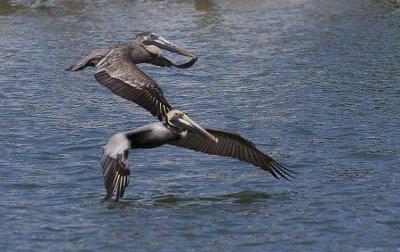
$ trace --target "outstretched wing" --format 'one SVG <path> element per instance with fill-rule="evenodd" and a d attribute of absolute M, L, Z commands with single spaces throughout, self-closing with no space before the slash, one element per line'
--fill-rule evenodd
<path fill-rule="evenodd" d="M 114 193 L 116 192 L 116 201 L 123 197 L 125 189 L 128 185 L 130 176 L 130 171 L 129 167 L 130 165 L 127 159 L 130 147 L 130 142 L 125 133 L 117 133 L 111 137 L 107 143 L 104 147 L 103 152 L 100 163 L 103 170 L 104 179 L 104 183 L 106 188 L 107 194 L 105 199 L 111 199 Z"/>
<path fill-rule="evenodd" d="M 130 54 L 128 48 L 113 48 L 96 66 L 98 69 L 94 75 L 97 81 L 111 90 L 114 94 L 131 101 L 148 110 L 152 115 L 156 116 L 159 120 L 172 109 L 158 84 L 137 67 L 130 59 Z"/>
<path fill-rule="evenodd" d="M 112 48 L 106 48 L 104 49 L 100 49 L 92 51 L 90 54 L 84 57 L 74 64 L 70 66 L 65 70 L 67 71 L 77 71 L 82 70 L 86 67 L 88 66 L 95 67 L 95 65 L 109 53 Z"/>
<path fill-rule="evenodd" d="M 188 62 L 181 64 L 177 65 L 173 63 L 169 60 L 161 55 L 160 55 L 152 61 L 150 62 L 151 64 L 163 67 L 174 67 L 182 69 L 185 69 L 190 67 L 197 61 L 197 57 L 193 58 Z"/>
<path fill-rule="evenodd" d="M 205 153 L 212 155 L 217 155 L 235 158 L 249 163 L 261 168 L 271 173 L 274 177 L 279 179 L 279 175 L 289 181 L 289 177 L 294 177 L 290 174 L 292 171 L 288 169 L 261 151 L 251 142 L 240 135 L 239 134 L 225 131 L 210 129 L 205 129 L 211 134 L 218 138 L 218 143 L 213 142 L 197 134 L 192 133 L 188 133 L 186 137 L 168 143 L 170 144 Z"/>

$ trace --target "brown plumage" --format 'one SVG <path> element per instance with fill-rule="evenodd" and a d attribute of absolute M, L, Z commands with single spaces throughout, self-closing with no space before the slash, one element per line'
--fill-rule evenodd
<path fill-rule="evenodd" d="M 106 199 L 111 199 L 115 192 L 117 201 L 123 196 L 126 187 L 128 186 L 130 174 L 130 165 L 128 159 L 129 149 L 150 148 L 155 148 L 167 144 L 202 152 L 207 154 L 223 156 L 235 158 L 249 163 L 271 173 L 276 178 L 282 177 L 289 180 L 292 171 L 288 169 L 258 149 L 253 143 L 236 133 L 219 130 L 209 129 L 205 129 L 193 121 L 184 113 L 178 110 L 170 110 L 162 122 L 151 123 L 131 131 L 117 133 L 111 137 L 105 146 L 101 160 L 101 165 L 103 169 L 104 181 L 107 192 Z"/>
<path fill-rule="evenodd" d="M 155 148 L 179 139 L 185 138 L 189 132 L 200 136 L 209 141 L 216 142 L 219 140 L 213 136 L 192 120 L 183 112 L 176 110 L 171 110 L 167 115 L 162 122 L 151 123 L 131 131 L 117 133 L 111 137 L 105 146 L 100 163 L 103 169 L 104 182 L 107 192 L 105 199 L 110 199 L 116 192 L 116 201 L 123 196 L 125 189 L 128 185 L 130 174 L 129 163 L 127 159 L 128 155 L 130 149 L 149 148 Z"/>
<path fill-rule="evenodd" d="M 197 134 L 194 134 L 189 132 L 185 138 L 181 138 L 175 141 L 172 141 L 167 144 L 169 144 L 201 152 L 208 154 L 235 158 L 251 164 L 271 173 L 275 178 L 279 179 L 279 175 L 289 181 L 289 177 L 294 177 L 290 174 L 292 171 L 288 169 L 261 151 L 250 141 L 239 134 L 232 132 L 206 128 L 204 129 L 218 139 L 218 143 L 212 142 L 205 138 Z"/>
<path fill-rule="evenodd" d="M 66 69 L 70 71 L 76 71 L 84 69 L 87 66 L 95 66 L 97 69 L 94 75 L 97 81 L 111 90 L 114 94 L 133 102 L 146 109 L 160 120 L 166 113 L 173 109 L 166 100 L 162 91 L 157 83 L 136 66 L 137 64 L 144 63 L 148 63 L 163 67 L 168 67 L 187 68 L 193 65 L 198 57 L 178 47 L 156 34 L 151 32 L 137 34 L 135 42 L 129 43 L 121 43 L 109 48 L 96 50 L 83 58 L 78 62 Z M 189 62 L 179 65 L 173 63 L 161 55 L 161 49 L 165 49 L 192 58 Z"/>
<path fill-rule="evenodd" d="M 250 141 L 236 133 L 212 129 L 204 129 L 193 121 L 184 113 L 171 107 L 158 84 L 136 66 L 141 63 L 148 63 L 160 66 L 187 68 L 194 64 L 197 59 L 195 55 L 178 48 L 154 33 L 142 33 L 137 35 L 135 43 L 123 43 L 106 49 L 94 51 L 76 64 L 71 66 L 68 70 L 75 71 L 83 69 L 87 66 L 95 66 L 97 69 L 94 75 L 97 81 L 119 96 L 135 103 L 149 111 L 162 122 L 152 123 L 131 131 L 118 133 L 111 137 L 105 146 L 100 163 L 103 169 L 104 181 L 107 192 L 106 199 L 110 199 L 116 193 L 116 201 L 123 197 L 125 189 L 128 185 L 130 174 L 128 155 L 130 149 L 145 148 L 154 148 L 165 144 L 169 144 L 213 155 L 232 157 L 251 164 L 271 173 L 276 178 L 284 178 L 289 180 L 292 172 L 260 150 Z M 160 48 L 191 57 L 191 61 L 181 65 L 176 65 L 160 55 Z"/>

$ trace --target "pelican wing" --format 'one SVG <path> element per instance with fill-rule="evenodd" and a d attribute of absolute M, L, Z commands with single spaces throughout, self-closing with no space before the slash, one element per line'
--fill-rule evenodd
<path fill-rule="evenodd" d="M 130 165 L 127 159 L 130 147 L 130 141 L 125 133 L 118 133 L 112 136 L 108 142 L 104 147 L 103 152 L 100 163 L 103 170 L 104 180 L 105 185 L 107 193 L 105 199 L 111 199 L 114 193 L 116 192 L 116 201 L 123 197 L 125 189 L 128 185 L 130 176 L 130 171 L 129 167 Z"/>
<path fill-rule="evenodd" d="M 171 67 L 176 65 L 169 60 L 161 55 L 160 55 L 157 57 L 152 61 L 150 63 L 157 66 L 164 67 Z"/>
<path fill-rule="evenodd" d="M 185 69 L 190 67 L 197 61 L 197 57 L 193 58 L 189 61 L 185 63 L 177 65 L 173 63 L 169 60 L 161 55 L 160 54 L 157 58 L 150 62 L 151 64 L 163 67 L 174 67 L 182 69 Z"/>
<path fill-rule="evenodd" d="M 109 89 L 117 95 L 133 102 L 144 108 L 150 112 L 160 120 L 168 111 L 172 110 L 172 108 L 167 101 L 161 89 L 158 84 L 135 65 L 129 58 L 129 54 L 128 50 L 123 50 L 116 48 L 106 55 L 97 65 L 98 70 L 94 74 L 96 80 Z"/>
<path fill-rule="evenodd" d="M 289 181 L 289 177 L 294 177 L 290 174 L 292 171 L 288 169 L 258 149 L 253 143 L 236 133 L 229 132 L 211 129 L 205 129 L 211 134 L 218 138 L 218 143 L 213 142 L 198 134 L 188 133 L 186 137 L 168 143 L 170 144 L 209 154 L 235 158 L 249 163 L 261 168 L 271 173 L 274 177 L 279 179 L 279 175 Z"/>
<path fill-rule="evenodd" d="M 84 57 L 80 60 L 74 64 L 70 66 L 65 70 L 69 71 L 77 71 L 82 70 L 86 67 L 89 66 L 93 67 L 113 49 L 111 48 L 107 48 L 105 49 L 100 49 L 92 51 L 90 54 Z"/>

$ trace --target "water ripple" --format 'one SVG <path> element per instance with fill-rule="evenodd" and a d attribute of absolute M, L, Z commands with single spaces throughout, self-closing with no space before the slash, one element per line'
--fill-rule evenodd
<path fill-rule="evenodd" d="M 0 221 L 2 225 L 0 251 L 99 251 L 122 250 L 149 251 L 264 251 L 269 250 L 310 251 L 393 251 L 399 249 L 399 175 L 400 137 L 398 127 L 400 120 L 399 51 L 399 7 L 394 1 L 342 1 L 326 2 L 304 1 L 132 1 L 60 1 L 9 1 L 0 3 L 0 128 L 0 156 L 1 196 Z M 298 173 L 293 181 L 278 181 L 260 169 L 230 158 L 215 157 L 167 146 L 151 150 L 131 151 L 132 177 L 123 200 L 119 202 L 102 202 L 105 192 L 99 160 L 103 146 L 113 133 L 136 128 L 155 120 L 146 111 L 116 96 L 94 80 L 92 68 L 75 74 L 63 70 L 88 51 L 133 38 L 136 32 L 153 30 L 200 56 L 193 68 L 182 70 L 143 66 L 144 71 L 159 83 L 171 104 L 190 113 L 191 117 L 205 126 L 240 132 L 263 150 Z"/>

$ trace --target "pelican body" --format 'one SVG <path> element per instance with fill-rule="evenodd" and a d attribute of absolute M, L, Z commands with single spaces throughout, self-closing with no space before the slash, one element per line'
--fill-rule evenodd
<path fill-rule="evenodd" d="M 274 177 L 279 178 L 278 175 L 286 179 L 291 176 L 290 171 L 286 168 L 256 148 L 256 146 L 252 143 L 238 134 L 220 130 L 206 129 L 203 128 L 192 120 L 184 113 L 178 110 L 173 110 L 168 112 L 165 118 L 162 122 L 157 122 L 146 125 L 131 131 L 117 133 L 111 137 L 105 146 L 101 160 L 101 165 L 103 169 L 104 181 L 107 192 L 105 199 L 111 199 L 115 192 L 117 202 L 124 194 L 125 188 L 128 186 L 130 173 L 128 158 L 129 149 L 150 148 L 155 148 L 167 144 L 178 146 L 212 155 L 226 156 L 235 158 L 250 163 L 263 169 L 271 173 Z"/>
<path fill-rule="evenodd" d="M 271 173 L 276 178 L 281 177 L 287 179 L 292 176 L 290 170 L 261 151 L 251 142 L 237 133 L 207 128 L 203 128 L 192 120 L 184 113 L 173 108 L 167 101 L 159 85 L 135 65 L 142 63 L 148 63 L 160 66 L 187 68 L 193 65 L 197 59 L 195 55 L 176 46 L 153 32 L 145 32 L 137 35 L 134 43 L 124 43 L 108 48 L 94 51 L 66 70 L 77 71 L 83 69 L 87 66 L 93 66 L 97 68 L 94 75 L 97 81 L 108 88 L 117 95 L 135 103 L 147 110 L 153 115 L 157 117 L 160 121 L 143 126 L 131 131 L 117 133 L 111 137 L 104 147 L 101 162 L 107 194 L 105 199 L 111 199 L 115 193 L 117 201 L 122 197 L 129 181 L 130 172 L 128 158 L 129 149 L 154 148 L 166 144 L 177 146 L 208 154 L 235 158 L 251 164 Z M 161 48 L 192 58 L 189 62 L 181 65 L 176 65 L 161 55 Z"/>
<path fill-rule="evenodd" d="M 148 63 L 163 67 L 170 67 L 187 68 L 193 65 L 197 61 L 197 56 L 182 49 L 155 33 L 151 32 L 144 32 L 136 35 L 136 38 L 134 42 L 119 43 L 119 44 L 107 48 L 94 50 L 88 55 L 83 58 L 77 63 L 70 66 L 65 70 L 72 71 L 76 71 L 81 70 L 88 66 L 94 67 L 103 59 L 108 55 L 116 55 L 120 54 L 119 56 L 123 57 L 135 64 Z M 165 49 L 172 52 L 190 57 L 193 59 L 186 64 L 176 65 L 161 55 L 161 49 Z"/>
<path fill-rule="evenodd" d="M 95 50 L 65 70 L 70 71 L 78 71 L 90 66 L 98 68 L 94 74 L 96 80 L 116 94 L 121 97 L 131 101 L 148 110 L 161 121 L 162 119 L 172 108 L 165 99 L 161 90 L 157 83 L 136 66 L 140 63 L 147 63 L 163 67 L 190 68 L 197 60 L 197 56 L 175 45 L 164 38 L 153 32 L 144 32 L 136 35 L 136 38 L 134 42 L 121 43 L 108 48 Z M 161 55 L 162 49 L 191 58 L 189 62 L 179 65 L 174 63 Z"/>
<path fill-rule="evenodd" d="M 131 131 L 123 132 L 113 135 L 105 146 L 101 162 L 103 168 L 104 180 L 107 192 L 106 199 L 110 199 L 116 191 L 116 201 L 123 196 L 125 188 L 128 185 L 130 172 L 128 158 L 129 149 L 150 148 L 155 148 L 168 143 L 172 144 L 177 141 L 186 137 L 189 131 L 213 142 L 218 143 L 218 139 L 209 133 L 199 125 L 192 120 L 184 113 L 178 110 L 173 110 L 168 113 L 163 122 L 157 122 L 146 125 Z"/>

